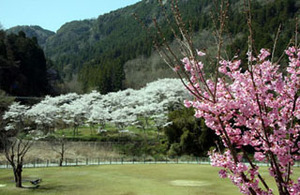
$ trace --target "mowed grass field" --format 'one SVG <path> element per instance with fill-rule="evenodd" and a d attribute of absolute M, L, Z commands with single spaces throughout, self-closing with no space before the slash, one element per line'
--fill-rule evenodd
<path fill-rule="evenodd" d="M 33 187 L 28 181 L 33 179 L 42 178 L 42 182 L 37 189 L 29 188 L 18 189 L 14 186 L 12 174 L 12 170 L 8 169 L 0 169 L 0 194 L 3 195 L 49 194 L 66 195 L 155 195 L 200 195 L 232 195 L 239 194 L 238 189 L 227 179 L 222 179 L 218 177 L 218 168 L 214 168 L 209 165 L 181 164 L 137 164 L 133 165 L 112 165 L 90 166 L 66 167 L 44 168 L 27 168 L 23 170 L 24 187 Z M 299 167 L 294 171 L 297 172 L 295 176 L 299 177 Z M 264 171 L 263 175 L 267 176 L 267 169 L 263 167 Z"/>

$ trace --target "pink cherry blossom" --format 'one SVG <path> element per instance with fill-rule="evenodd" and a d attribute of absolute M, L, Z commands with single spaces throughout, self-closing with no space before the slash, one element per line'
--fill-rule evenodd
<path fill-rule="evenodd" d="M 270 52 L 267 50 L 263 48 L 260 50 L 260 54 L 258 56 L 259 60 L 264 61 L 262 60 L 266 60 L 264 59 L 270 55 Z"/>
<path fill-rule="evenodd" d="M 199 55 L 201 57 L 206 55 L 207 54 L 201 51 L 199 51 L 197 50 L 198 57 Z"/>
<path fill-rule="evenodd" d="M 255 152 L 254 157 L 257 161 L 264 161 L 265 159 L 265 155 L 261 152 Z"/>
<path fill-rule="evenodd" d="M 220 77 L 216 80 L 212 79 L 204 80 L 204 74 L 194 65 L 197 64 L 203 66 L 202 62 L 190 61 L 187 57 L 182 60 L 185 69 L 191 76 L 190 82 L 187 88 L 194 97 L 193 101 L 184 101 L 186 107 L 194 107 L 195 111 L 195 117 L 199 118 L 203 117 L 207 126 L 215 131 L 220 137 L 226 149 L 224 153 L 213 151 L 209 153 L 212 165 L 223 168 L 218 172 L 221 178 L 229 178 L 235 185 L 239 187 L 241 192 L 247 194 L 273 194 L 273 191 L 259 174 L 259 166 L 254 161 L 270 163 L 270 176 L 274 178 L 280 194 L 300 194 L 300 177 L 297 182 L 292 180 L 293 166 L 296 161 L 300 159 L 300 143 L 299 139 L 300 129 L 299 121 L 300 117 L 300 100 L 299 96 L 300 86 L 300 49 L 293 47 L 289 47 L 285 52 L 289 58 L 289 63 L 287 67 L 285 77 L 280 71 L 280 66 L 266 59 L 271 53 L 266 49 L 261 49 L 259 55 L 255 56 L 250 52 L 247 53 L 248 59 L 252 64 L 250 69 L 243 72 L 240 70 L 241 61 L 236 58 L 232 61 L 223 60 L 219 61 L 219 66 L 218 70 L 224 78 Z M 245 147 L 252 148 L 255 150 L 253 157 L 245 151 Z M 202 52 L 197 51 L 199 56 L 204 56 Z M 246 159 L 247 164 L 243 163 Z"/>
<path fill-rule="evenodd" d="M 227 171 L 223 169 L 222 168 L 219 172 L 219 176 L 222 178 L 227 178 Z"/>

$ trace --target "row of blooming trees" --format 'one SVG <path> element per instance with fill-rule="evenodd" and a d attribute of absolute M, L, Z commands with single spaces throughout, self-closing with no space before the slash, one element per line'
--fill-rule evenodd
<path fill-rule="evenodd" d="M 107 122 L 114 124 L 117 128 L 122 129 L 127 126 L 140 124 L 141 128 L 144 128 L 150 124 L 148 122 L 150 118 L 157 122 L 157 125 L 164 124 L 156 118 L 167 118 L 160 116 L 166 115 L 168 111 L 188 97 L 184 87 L 180 86 L 180 80 L 176 79 L 162 79 L 149 84 L 145 87 L 139 90 L 128 89 L 123 91 L 115 92 L 103 95 L 95 91 L 88 94 L 79 95 L 74 93 L 52 97 L 48 96 L 39 103 L 34 105 L 26 110 L 22 119 L 27 126 L 29 126 L 35 130 L 42 131 L 42 134 L 48 134 L 52 132 L 58 127 L 72 127 L 74 136 L 78 134 L 78 127 L 88 123 L 91 127 L 99 124 L 104 129 Z M 21 110 L 25 106 L 15 103 L 7 113 L 6 119 L 12 119 L 7 125 L 7 128 L 13 128 L 14 115 L 7 116 L 12 112 L 12 108 L 19 107 Z"/>
<path fill-rule="evenodd" d="M 17 188 L 22 186 L 22 169 L 25 156 L 31 145 L 31 137 L 38 139 L 54 132 L 56 129 L 69 127 L 73 128 L 73 135 L 77 135 L 79 126 L 87 124 L 92 128 L 96 125 L 104 129 L 107 123 L 111 123 L 121 130 L 130 125 L 139 125 L 144 129 L 148 124 L 150 117 L 158 128 L 164 125 L 167 119 L 166 115 L 168 111 L 188 97 L 188 93 L 180 84 L 180 80 L 176 79 L 161 79 L 148 85 L 140 90 L 129 89 L 104 95 L 94 91 L 88 94 L 79 95 L 74 93 L 52 97 L 48 96 L 39 103 L 30 107 L 17 103 L 13 103 L 5 113 L 3 117 L 6 124 L 4 136 L 2 140 L 5 146 L 5 154 L 7 159 L 13 168 Z M 63 152 L 59 151 L 62 157 L 63 159 Z M 63 140 L 59 141 L 64 144 Z M 63 145 L 61 149 L 65 149 Z"/>

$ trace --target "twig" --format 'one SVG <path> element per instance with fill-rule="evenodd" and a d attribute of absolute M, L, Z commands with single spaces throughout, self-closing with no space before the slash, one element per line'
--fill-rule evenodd
<path fill-rule="evenodd" d="M 272 52 L 271 62 L 273 65 L 273 61 L 275 53 L 277 43 L 279 35 L 281 31 L 281 26 L 283 25 L 280 24 L 277 31 L 275 38 L 273 47 Z"/>

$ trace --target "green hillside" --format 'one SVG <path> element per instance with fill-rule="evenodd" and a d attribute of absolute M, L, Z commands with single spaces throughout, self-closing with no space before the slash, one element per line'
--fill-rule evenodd
<path fill-rule="evenodd" d="M 69 22 L 65 24 L 54 34 L 49 36 L 43 46 L 46 56 L 51 59 L 67 84 L 72 82 L 71 91 L 88 91 L 96 89 L 104 93 L 130 87 L 138 88 L 155 79 L 174 76 L 154 50 L 152 40 L 149 35 L 134 18 L 131 14 L 136 13 L 146 26 L 150 27 L 151 33 L 156 34 L 152 20 L 154 17 L 158 20 L 164 34 L 169 42 L 173 41 L 174 37 L 165 21 L 160 7 L 156 0 L 143 0 L 135 4 L 100 16 L 96 19 Z M 282 25 L 281 33 L 277 45 L 276 55 L 279 57 L 295 33 L 295 17 L 299 15 L 299 0 L 282 0 L 262 1 L 252 1 L 253 22 L 255 45 L 258 51 L 262 46 L 272 49 L 278 27 Z M 214 7 L 211 0 L 180 0 L 179 7 L 185 22 L 190 24 L 190 30 L 193 31 L 196 48 L 212 50 L 214 46 L 213 25 L 210 14 Z M 247 49 L 247 43 L 248 31 L 244 12 L 243 1 L 239 0 L 230 0 L 229 18 L 226 30 L 225 44 L 231 57 L 238 52 L 243 58 Z M 170 0 L 165 0 L 164 2 L 170 16 Z M 176 43 L 171 43 L 172 47 L 177 48 Z M 212 71 L 209 66 L 206 71 Z"/>
<path fill-rule="evenodd" d="M 54 32 L 44 29 L 39 26 L 15 26 L 17 27 L 13 27 L 7 30 L 6 33 L 11 34 L 11 33 L 18 34 L 20 30 L 21 31 L 25 32 L 26 36 L 30 38 L 36 37 L 39 44 L 39 45 L 43 47 L 45 44 L 47 39 L 51 36 L 55 34 Z"/>

